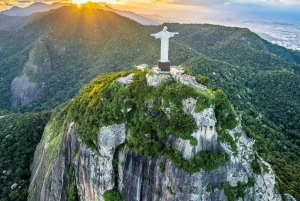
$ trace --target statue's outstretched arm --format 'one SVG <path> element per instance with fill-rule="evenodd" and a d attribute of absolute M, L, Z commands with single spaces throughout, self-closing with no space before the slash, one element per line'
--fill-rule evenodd
<path fill-rule="evenodd" d="M 169 32 L 169 36 L 172 37 L 176 34 L 180 34 L 177 32 Z"/>
<path fill-rule="evenodd" d="M 159 39 L 161 38 L 161 34 L 159 33 L 155 33 L 157 34 L 151 34 L 152 37 L 153 35 L 156 39 L 160 38 Z"/>

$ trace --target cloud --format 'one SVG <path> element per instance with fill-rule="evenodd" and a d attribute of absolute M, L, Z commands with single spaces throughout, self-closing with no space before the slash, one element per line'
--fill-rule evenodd
<path fill-rule="evenodd" d="M 151 2 L 156 3 L 162 3 L 179 4 L 190 5 L 209 6 L 213 6 L 232 5 L 271 5 L 278 6 L 282 5 L 299 4 L 300 6 L 300 1 L 298 0 L 151 0 Z"/>
<path fill-rule="evenodd" d="M 166 3 L 177 4 L 194 5 L 213 5 L 217 4 L 218 5 L 226 3 L 229 0 L 151 0 L 152 3 Z"/>
<path fill-rule="evenodd" d="M 32 2 L 34 1 L 29 0 L 19 0 L 18 2 L 22 4 L 34 3 Z"/>
<path fill-rule="evenodd" d="M 0 5 L 11 6 L 18 6 L 27 5 L 34 2 L 33 0 L 1 0 Z"/>
<path fill-rule="evenodd" d="M 288 4 L 300 4 L 299 0 L 281 0 L 280 2 Z"/>
<path fill-rule="evenodd" d="M 247 20 L 257 20 L 280 21 L 295 21 L 300 20 L 300 0 L 151 0 L 151 2 L 156 3 L 168 3 L 174 5 L 192 5 L 197 8 L 199 7 L 198 11 L 203 10 L 208 13 L 215 14 L 219 16 L 224 19 Z"/>

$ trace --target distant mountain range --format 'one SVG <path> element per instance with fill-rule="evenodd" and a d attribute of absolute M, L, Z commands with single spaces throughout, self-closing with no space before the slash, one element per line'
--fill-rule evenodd
<path fill-rule="evenodd" d="M 11 9 L 0 12 L 0 29 L 9 30 L 15 30 L 21 27 L 30 21 L 31 18 L 26 18 L 26 17 L 38 12 L 43 12 L 48 11 L 52 9 L 56 9 L 65 6 L 77 6 L 74 4 L 68 4 L 57 2 L 49 4 L 38 2 L 27 7 L 23 8 L 16 6 L 12 7 Z M 167 21 L 157 20 L 153 20 L 130 11 L 117 10 L 112 8 L 107 5 L 103 6 L 98 3 L 91 2 L 90 1 L 80 7 L 86 8 L 99 9 L 108 10 L 117 13 L 117 14 L 128 18 L 138 22 L 144 25 L 159 25 L 164 22 L 169 22 Z"/>
<path fill-rule="evenodd" d="M 0 13 L 0 30 L 16 30 L 28 23 L 30 21 L 30 17 L 12 16 L 8 16 Z"/>
<path fill-rule="evenodd" d="M 55 9 L 60 8 L 60 7 L 69 5 L 71 4 L 66 4 L 58 2 L 52 3 L 53 4 L 48 4 L 40 2 L 37 2 L 27 7 L 23 8 L 16 6 L 13 7 L 8 10 L 2 11 L 1 14 L 4 14 L 10 16 L 28 16 L 34 13 L 39 12 L 50 11 L 48 10 Z"/>
<path fill-rule="evenodd" d="M 160 23 L 172 23 L 173 21 L 171 19 L 161 16 L 157 14 L 139 14 L 144 17 Z"/>
<path fill-rule="evenodd" d="M 151 18 L 147 18 L 146 16 L 142 16 L 130 11 L 126 11 L 114 9 L 106 5 L 107 6 L 102 7 L 102 9 L 111 11 L 116 13 L 120 15 L 128 18 L 138 22 L 141 24 L 146 25 L 159 25 L 166 22 L 167 21 L 162 21 Z"/>

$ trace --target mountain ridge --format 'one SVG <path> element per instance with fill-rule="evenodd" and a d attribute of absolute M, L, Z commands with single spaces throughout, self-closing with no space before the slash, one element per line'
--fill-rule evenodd
<path fill-rule="evenodd" d="M 49 5 L 41 2 L 37 2 L 32 4 L 27 7 L 23 8 L 16 6 L 12 7 L 11 9 L 0 12 L 2 18 L 6 17 L 3 23 L 0 17 L 0 29 L 9 30 L 15 30 L 23 27 L 18 24 L 23 23 L 27 24 L 33 16 L 30 15 L 35 15 L 42 12 L 48 11 L 52 9 L 57 9 L 64 6 L 71 6 L 78 7 L 74 4 L 69 4 L 65 3 L 55 2 Z M 155 20 L 153 20 L 130 11 L 120 10 L 111 8 L 107 5 L 103 6 L 101 3 L 88 2 L 80 6 L 80 8 L 99 9 L 108 10 L 138 22 L 144 25 L 160 25 L 161 23 Z M 23 22 L 15 22 L 17 18 L 18 19 Z"/>
<path fill-rule="evenodd" d="M 1 13 L 10 16 L 28 16 L 34 13 L 39 12 L 43 12 L 48 11 L 52 9 L 56 9 L 61 7 L 63 6 L 67 6 L 70 4 L 66 4 L 58 2 L 57 2 L 50 4 L 48 4 L 40 2 L 35 2 L 27 7 L 23 8 L 17 6 L 13 6 L 13 7 L 7 10 L 0 12 Z"/>

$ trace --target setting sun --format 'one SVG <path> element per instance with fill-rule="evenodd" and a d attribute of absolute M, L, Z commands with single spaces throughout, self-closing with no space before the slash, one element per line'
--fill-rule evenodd
<path fill-rule="evenodd" d="M 72 0 L 72 3 L 77 4 L 79 6 L 90 2 L 99 4 L 100 5 L 115 4 L 121 4 L 124 2 L 118 1 L 98 1 L 94 0 L 96 1 L 91 0 L 93 1 L 89 0 Z"/>

